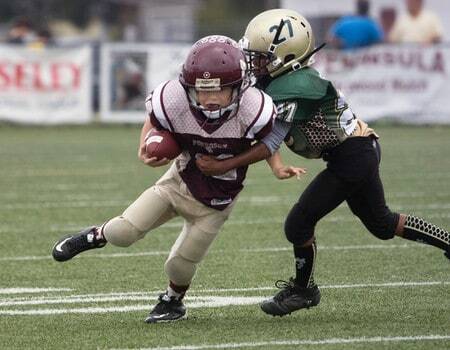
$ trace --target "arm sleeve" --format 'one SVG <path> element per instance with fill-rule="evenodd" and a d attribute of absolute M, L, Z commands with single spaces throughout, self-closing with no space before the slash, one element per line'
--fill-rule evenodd
<path fill-rule="evenodd" d="M 269 150 L 271 154 L 275 153 L 279 148 L 289 131 L 291 127 L 291 123 L 290 123 L 276 119 L 273 126 L 272 132 L 262 139 L 262 141 L 266 146 Z"/>

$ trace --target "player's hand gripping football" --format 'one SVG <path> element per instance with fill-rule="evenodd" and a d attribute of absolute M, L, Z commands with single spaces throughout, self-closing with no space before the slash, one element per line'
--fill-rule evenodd
<path fill-rule="evenodd" d="M 165 158 L 159 159 L 159 161 L 157 157 L 148 157 L 148 155 L 146 149 L 147 145 L 144 142 L 139 149 L 138 157 L 143 163 L 152 167 L 157 167 L 166 165 L 172 160 Z"/>

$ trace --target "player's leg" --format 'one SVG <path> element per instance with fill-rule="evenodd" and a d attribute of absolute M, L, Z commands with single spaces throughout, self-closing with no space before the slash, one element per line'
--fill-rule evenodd
<path fill-rule="evenodd" d="M 405 239 L 422 243 L 434 246 L 443 250 L 446 257 L 450 260 L 450 233 L 446 230 L 426 221 L 425 219 L 411 215 L 400 214 L 400 219 L 395 234 Z"/>
<path fill-rule="evenodd" d="M 186 309 L 182 301 L 194 277 L 198 265 L 206 255 L 211 244 L 217 236 L 220 229 L 228 217 L 231 210 L 231 206 L 223 211 L 218 211 L 207 207 L 198 202 L 192 202 L 189 211 L 194 214 L 188 217 L 184 224 L 183 229 L 176 241 L 172 247 L 168 258 L 165 263 L 165 271 L 169 281 L 166 291 L 159 296 L 158 302 L 145 320 L 148 323 L 153 323 L 175 321 L 186 317 Z"/>
<path fill-rule="evenodd" d="M 78 233 L 66 236 L 60 239 L 55 245 L 52 253 L 55 260 L 60 261 L 66 261 L 72 258 L 76 255 L 84 251 L 96 248 L 101 248 L 105 246 L 107 242 L 117 246 L 126 247 L 143 237 L 151 229 L 160 225 L 176 215 L 169 202 L 161 197 L 157 192 L 154 186 L 141 194 L 141 196 L 124 211 L 122 215 L 111 219 L 104 224 L 98 227 L 94 226 L 85 229 Z"/>
<path fill-rule="evenodd" d="M 104 224 L 101 229 L 104 236 L 107 241 L 116 246 L 125 247 L 129 246 L 138 240 L 143 238 L 147 232 L 161 225 L 177 215 L 169 201 L 161 196 L 158 192 L 157 184 L 148 189 L 143 193 L 124 211 L 122 215 L 114 218 Z"/>
<path fill-rule="evenodd" d="M 302 308 L 307 308 L 317 305 L 320 300 L 320 292 L 314 281 L 314 270 L 317 254 L 316 242 L 314 236 L 315 224 L 323 217 L 344 201 L 349 189 L 347 185 L 336 177 L 332 172 L 327 169 L 319 174 L 309 185 L 302 194 L 299 200 L 292 208 L 285 221 L 285 233 L 288 240 L 293 244 L 294 249 L 296 277 L 287 282 L 281 281 L 276 284 L 281 290 L 274 297 L 264 301 L 261 305 L 262 310 L 268 314 L 282 316 Z"/>
<path fill-rule="evenodd" d="M 353 214 L 355 214 L 372 234 L 378 238 L 384 240 L 392 239 L 395 235 L 395 231 L 399 220 L 399 214 L 391 211 L 386 204 L 383 186 L 378 173 L 378 168 L 375 173 L 366 182 L 362 187 L 347 198 L 347 202 Z"/>
<path fill-rule="evenodd" d="M 367 181 L 362 188 L 350 196 L 347 201 L 353 213 L 358 216 L 369 231 L 378 238 L 385 240 L 393 238 L 396 235 L 406 239 L 432 245 L 445 251 L 447 257 L 449 257 L 449 251 L 450 237 L 449 232 L 433 224 L 429 223 L 423 219 L 415 216 L 395 213 L 390 210 L 386 204 L 384 194 L 383 186 L 377 169 L 372 178 Z"/>

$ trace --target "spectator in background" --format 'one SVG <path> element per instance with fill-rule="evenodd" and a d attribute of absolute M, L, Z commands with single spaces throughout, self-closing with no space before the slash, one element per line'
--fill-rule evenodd
<path fill-rule="evenodd" d="M 379 21 L 383 31 L 384 32 L 385 40 L 388 38 L 396 20 L 397 13 L 395 7 L 387 6 L 389 7 L 383 7 L 380 11 Z"/>
<path fill-rule="evenodd" d="M 332 27 L 329 34 L 329 42 L 335 47 L 343 49 L 351 49 L 368 46 L 375 44 L 382 41 L 384 36 L 381 27 L 376 21 L 369 17 L 370 4 L 368 0 L 357 0 L 356 4 L 357 8 L 357 14 L 345 16 L 338 20 Z"/>
<path fill-rule="evenodd" d="M 31 48 L 36 49 L 43 49 L 47 47 L 53 46 L 55 43 L 53 39 L 52 33 L 46 28 L 40 28 L 36 33 L 34 40 L 30 42 L 28 46 Z"/>
<path fill-rule="evenodd" d="M 407 13 L 403 15 L 396 21 L 392 30 L 389 36 L 389 41 L 396 43 L 415 43 L 428 44 L 437 43 L 441 41 L 443 33 L 443 29 L 442 24 L 438 16 L 434 13 L 423 8 L 423 0 L 406 0 Z"/>
<path fill-rule="evenodd" d="M 35 34 L 33 28 L 29 19 L 24 17 L 22 18 L 18 18 L 13 24 L 7 35 L 6 42 L 10 44 L 27 44 L 34 40 Z"/>

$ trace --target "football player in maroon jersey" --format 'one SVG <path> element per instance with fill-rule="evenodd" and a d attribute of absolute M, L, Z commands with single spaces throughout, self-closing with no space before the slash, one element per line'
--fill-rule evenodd
<path fill-rule="evenodd" d="M 103 247 L 107 242 L 117 246 L 126 247 L 144 237 L 147 233 L 176 216 L 184 217 L 183 228 L 171 250 L 164 267 L 169 280 L 166 291 L 160 295 L 157 304 L 151 311 L 145 322 L 152 323 L 177 320 L 186 317 L 186 309 L 182 300 L 193 279 L 198 263 L 204 258 L 211 244 L 229 215 L 243 186 L 248 166 L 238 167 L 218 176 L 206 176 L 198 169 L 195 159 L 204 153 L 220 159 L 232 157 L 250 148 L 253 141 L 262 139 L 271 131 L 275 111 L 272 99 L 260 90 L 249 86 L 249 76 L 246 66 L 244 54 L 235 41 L 227 37 L 215 35 L 203 38 L 193 45 L 184 63 L 179 79 L 166 81 L 156 87 L 146 100 L 147 117 L 142 128 L 138 156 L 147 166 L 158 167 L 170 162 L 166 159 L 148 158 L 145 151 L 145 136 L 153 128 L 171 131 L 183 151 L 174 161 L 167 172 L 151 187 L 145 191 L 119 216 L 115 217 L 98 227 L 90 227 L 78 233 L 61 238 L 53 247 L 53 258 L 58 261 L 65 261 L 86 250 Z M 301 169 L 285 166 L 279 173 L 280 177 L 288 178 L 299 173 Z"/>

